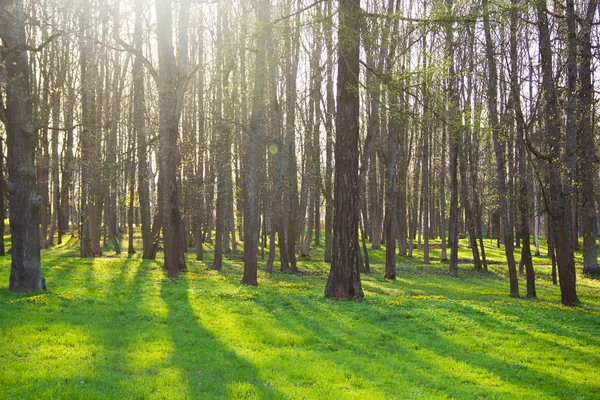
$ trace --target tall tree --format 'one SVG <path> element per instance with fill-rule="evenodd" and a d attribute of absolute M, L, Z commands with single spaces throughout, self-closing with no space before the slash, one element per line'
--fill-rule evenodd
<path fill-rule="evenodd" d="M 231 174 L 230 165 L 231 161 L 230 156 L 231 148 L 229 127 L 223 115 L 223 101 L 224 95 L 223 91 L 227 89 L 228 83 L 228 71 L 225 71 L 225 38 L 228 28 L 226 2 L 220 1 L 217 7 L 217 22 L 215 52 L 215 89 L 214 112 L 214 134 L 217 138 L 215 142 L 215 158 L 218 168 L 217 178 L 216 221 L 215 243 L 212 269 L 219 271 L 222 269 L 222 261 L 224 249 L 224 240 L 227 235 L 226 217 L 228 197 L 228 184 Z"/>
<path fill-rule="evenodd" d="M 168 272 L 170 278 L 178 277 L 179 270 L 186 269 L 186 264 L 183 249 L 182 220 L 180 206 L 180 195 L 181 191 L 178 176 L 180 162 L 179 145 L 179 122 L 183 97 L 187 83 L 187 25 L 189 18 L 190 0 L 183 0 L 180 6 L 179 23 L 178 63 L 174 52 L 173 39 L 172 4 L 171 0 L 157 0 L 155 4 L 157 17 L 157 44 L 159 63 L 158 77 L 160 136 L 159 167 L 159 200 L 162 223 L 164 247 L 164 267 Z"/>
<path fill-rule="evenodd" d="M 325 291 L 325 297 L 338 300 L 342 299 L 362 301 L 364 296 L 360 279 L 360 254 L 358 238 L 359 210 L 358 152 L 359 132 L 359 65 L 360 43 L 359 36 L 360 0 L 340 0 L 339 10 L 338 45 L 337 98 L 335 158 L 334 205 L 332 263 Z"/>
<path fill-rule="evenodd" d="M 459 217 L 458 202 L 458 155 L 462 132 L 462 118 L 459 111 L 460 104 L 457 86 L 457 75 L 454 60 L 455 49 L 454 30 L 454 23 L 451 17 L 445 25 L 445 55 L 449 63 L 448 74 L 448 80 L 449 106 L 448 110 L 450 155 L 449 153 L 450 169 L 450 178 L 451 190 L 449 228 L 450 260 L 449 271 L 451 275 L 457 276 L 458 270 L 458 221 Z M 451 16 L 453 11 L 453 0 L 446 0 L 446 10 Z"/>
<path fill-rule="evenodd" d="M 581 215 L 583 235 L 583 272 L 587 275 L 600 275 L 600 269 L 597 259 L 597 248 L 594 233 L 594 228 L 596 217 L 594 181 L 596 150 L 592 125 L 592 118 L 594 87 L 592 80 L 592 53 L 591 32 L 592 24 L 599 0 L 588 0 L 585 17 L 582 19 L 578 45 L 580 57 L 579 68 L 578 72 L 580 84 L 577 94 L 578 148 L 579 171 L 581 190 Z"/>
<path fill-rule="evenodd" d="M 579 302 L 576 292 L 576 280 L 573 245 L 571 238 L 571 194 L 564 191 L 561 172 L 561 115 L 558 111 L 558 100 L 555 88 L 551 38 L 549 27 L 547 4 L 545 0 L 540 0 L 535 3 L 537 11 L 537 22 L 539 33 L 539 50 L 541 58 L 542 90 L 544 110 L 544 124 L 550 151 L 548 155 L 549 189 L 549 199 L 548 210 L 551 227 L 553 244 L 555 248 L 561 292 L 561 300 L 564 305 L 571 306 Z"/>
<path fill-rule="evenodd" d="M 258 166 L 260 147 L 260 140 L 265 101 L 265 90 L 267 81 L 266 64 L 266 51 L 268 28 L 270 21 L 270 0 L 257 0 L 256 14 L 257 22 L 257 50 L 255 62 L 255 77 L 250 126 L 250 133 L 246 147 L 248 150 L 244 158 L 245 163 L 244 170 L 246 179 L 245 186 L 244 237 L 244 272 L 242 284 L 258 286 L 257 275 L 257 259 L 259 228 L 259 201 Z"/>
<path fill-rule="evenodd" d="M 500 141 L 500 129 L 498 117 L 498 98 L 497 85 L 498 79 L 494 47 L 492 40 L 489 16 L 488 0 L 483 0 L 484 12 L 484 24 L 487 62 L 488 68 L 488 106 L 489 120 L 494 146 L 494 151 L 496 159 L 496 169 L 497 175 L 496 180 L 501 203 L 502 225 L 506 257 L 508 265 L 510 286 L 510 294 L 514 297 L 519 297 L 518 279 L 514 254 L 513 227 L 510 223 L 509 216 L 510 208 L 506 185 L 505 159 L 503 147 Z"/>
<path fill-rule="evenodd" d="M 79 44 L 81 91 L 81 111 L 80 150 L 81 162 L 80 189 L 80 257 L 87 257 L 93 254 L 91 247 L 90 220 L 90 207 L 87 202 L 92 198 L 91 182 L 94 178 L 91 164 L 92 160 L 97 161 L 97 157 L 92 156 L 93 137 L 95 133 L 93 109 L 93 104 L 95 103 L 94 78 L 94 72 L 95 66 L 92 57 L 91 41 L 93 36 L 90 31 L 87 13 L 89 8 L 89 2 L 85 0 L 82 4 L 82 9 L 79 15 Z"/>
<path fill-rule="evenodd" d="M 528 218 L 528 191 L 529 193 L 526 159 L 525 136 L 525 123 L 521 107 L 521 98 L 518 74 L 518 53 L 517 44 L 518 22 L 518 15 L 517 10 L 518 0 L 512 0 L 513 7 L 510 18 L 510 53 L 511 69 L 510 74 L 511 90 L 510 101 L 515 115 L 517 130 L 517 137 L 519 160 L 519 215 L 520 219 L 519 226 L 519 234 L 523 243 L 522 245 L 520 265 L 524 266 L 527 276 L 527 298 L 536 297 L 535 279 L 530 244 L 530 238 Z"/>
<path fill-rule="evenodd" d="M 326 8 L 327 10 L 327 17 L 324 23 L 324 30 L 327 55 L 326 64 L 326 105 L 325 116 L 326 144 L 326 161 L 325 172 L 324 195 L 326 204 L 325 213 L 325 238 L 324 261 L 330 264 L 332 256 L 332 249 L 333 235 L 332 231 L 333 213 L 333 151 L 334 119 L 335 107 L 333 73 L 334 65 L 334 57 L 332 28 L 333 24 L 332 15 L 332 0 L 328 0 Z"/>
<path fill-rule="evenodd" d="M 298 237 L 297 229 L 300 209 L 298 198 L 298 170 L 296 152 L 296 100 L 297 78 L 300 48 L 300 11 L 292 12 L 292 6 L 295 2 L 297 11 L 300 7 L 300 0 L 289 0 L 286 8 L 291 15 L 296 14 L 293 26 L 291 18 L 286 18 L 284 25 L 285 67 L 286 111 L 284 156 L 286 160 L 286 169 L 287 173 L 284 194 L 284 201 L 287 231 L 286 236 L 288 249 L 287 253 L 289 260 L 289 270 L 297 272 L 296 253 L 296 245 Z M 284 268 L 282 264 L 282 271 L 288 271 Z"/>
<path fill-rule="evenodd" d="M 39 229 L 42 200 L 37 190 L 35 164 L 36 129 L 34 124 L 29 75 L 29 65 L 25 29 L 25 18 L 22 0 L 0 0 L 0 31 L 3 40 L 0 48 L 6 72 L 6 109 L 0 94 L 0 119 L 4 124 L 7 132 L 8 168 L 8 186 L 12 248 L 11 255 L 10 290 L 17 292 L 27 292 L 41 289 L 43 284 L 40 256 L 40 234 Z"/>
<path fill-rule="evenodd" d="M 142 236 L 142 259 L 154 259 L 155 254 L 152 231 L 150 199 L 149 174 L 148 167 L 148 148 L 145 123 L 146 116 L 144 78 L 144 73 L 142 50 L 143 43 L 142 38 L 143 0 L 135 0 L 135 18 L 133 40 L 133 45 L 136 52 L 132 68 L 133 94 L 133 129 L 135 133 L 135 137 L 137 154 L 137 160 L 138 196 Z"/>

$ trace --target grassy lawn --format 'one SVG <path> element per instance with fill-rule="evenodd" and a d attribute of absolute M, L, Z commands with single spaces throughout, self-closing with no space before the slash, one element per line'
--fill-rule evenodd
<path fill-rule="evenodd" d="M 578 293 L 583 304 L 574 308 L 561 307 L 559 288 L 551 283 L 548 257 L 534 257 L 539 299 L 510 299 L 506 267 L 500 263 L 492 264 L 490 274 L 475 273 L 469 263 L 460 264 L 458 279 L 446 275 L 447 264 L 439 262 L 439 249 L 432 250 L 433 264 L 423 266 L 421 251 L 413 259 L 398 257 L 398 281 L 390 282 L 383 280 L 385 250 L 371 251 L 372 274 L 363 275 L 364 303 L 336 302 L 322 298 L 329 266 L 319 261 L 300 261 L 301 275 L 259 273 L 259 287 L 241 287 L 242 265 L 240 255 L 228 255 L 222 273 L 207 270 L 213 254 L 209 245 L 204 262 L 195 261 L 193 254 L 188 254 L 189 271 L 170 281 L 157 262 L 142 261 L 140 253 L 115 257 L 109 249 L 104 257 L 80 260 L 73 241 L 43 252 L 43 266 L 49 292 L 34 294 L 13 294 L 7 289 L 11 257 L 0 257 L 0 399 L 203 399 L 242 398 L 387 399 L 391 398 L 600 399 L 600 281 L 578 277 Z M 492 241 L 486 241 L 489 258 L 499 262 L 505 258 Z M 470 250 L 462 247 L 460 258 L 471 259 Z M 322 259 L 322 248 L 313 250 L 313 259 Z M 520 278 L 521 294 L 525 294 L 525 278 Z"/>

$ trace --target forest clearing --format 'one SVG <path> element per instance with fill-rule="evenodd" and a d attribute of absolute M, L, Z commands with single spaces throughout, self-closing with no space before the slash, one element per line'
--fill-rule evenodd
<path fill-rule="evenodd" d="M 435 398 L 600 399 L 600 269 L 597 244 L 600 233 L 600 107 L 600 9 L 596 0 L 0 0 L 0 233 L 0 399 L 240 398 L 343 399 Z"/>
<path fill-rule="evenodd" d="M 387 399 L 396 398 L 443 399 L 599 399 L 600 338 L 597 331 L 600 318 L 600 281 L 583 278 L 577 280 L 582 303 L 576 308 L 561 306 L 559 288 L 552 283 L 548 256 L 535 257 L 539 299 L 514 299 L 506 294 L 507 276 L 502 252 L 491 239 L 485 242 L 491 262 L 489 273 L 475 272 L 469 263 L 460 263 L 458 279 L 447 274 L 447 263 L 439 262 L 439 250 L 433 249 L 431 265 L 420 262 L 421 250 L 415 250 L 415 258 L 399 257 L 397 281 L 383 280 L 385 250 L 370 251 L 372 273 L 361 275 L 366 299 L 361 303 L 332 301 L 322 297 L 329 266 L 321 261 L 299 260 L 302 274 L 264 273 L 264 262 L 259 262 L 259 287 L 240 285 L 243 269 L 240 255 L 227 254 L 222 272 L 209 270 L 210 258 L 201 263 L 188 256 L 188 270 L 176 280 L 167 278 L 159 261 L 142 261 L 139 254 L 78 259 L 75 240 L 67 240 L 64 245 L 43 252 L 49 292 L 16 295 L 3 288 L 0 292 L 0 395 L 6 399 L 68 398 L 73 399 L 200 399 L 245 398 L 268 399 Z M 9 260 L 0 258 L 0 281 L 8 278 Z M 471 256 L 464 240 L 460 242 L 460 259 Z M 324 251 L 322 247 L 315 249 L 316 258 Z"/>

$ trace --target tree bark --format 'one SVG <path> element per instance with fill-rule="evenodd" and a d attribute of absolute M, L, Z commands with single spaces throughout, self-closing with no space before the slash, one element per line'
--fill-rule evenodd
<path fill-rule="evenodd" d="M 462 119 L 459 113 L 459 102 L 458 91 L 456 87 L 457 81 L 456 73 L 454 65 L 454 31 L 452 23 L 447 23 L 445 28 L 446 38 L 445 50 L 447 59 L 449 63 L 448 76 L 448 90 L 450 97 L 450 102 L 448 120 L 449 120 L 450 164 L 450 179 L 451 189 L 449 231 L 450 257 L 449 273 L 453 276 L 457 276 L 458 272 L 458 221 L 459 217 L 458 202 L 458 155 L 460 139 L 462 132 Z M 452 7 L 452 0 L 446 0 L 447 11 L 451 13 Z"/>
<path fill-rule="evenodd" d="M 552 53 L 551 37 L 548 25 L 547 5 L 545 0 L 539 0 L 536 4 L 538 20 L 539 38 L 539 48 L 541 59 L 542 87 L 543 95 L 545 129 L 550 150 L 549 173 L 549 214 L 552 228 L 553 242 L 556 254 L 561 292 L 562 305 L 571 306 L 579 302 L 576 292 L 576 279 L 573 246 L 571 238 L 571 193 L 564 190 L 561 174 L 561 152 L 560 115 L 558 111 L 557 96 L 554 83 Z"/>
<path fill-rule="evenodd" d="M 361 285 L 359 267 L 360 259 L 358 239 L 359 210 L 358 153 L 359 129 L 359 52 L 360 48 L 359 29 L 360 0 L 341 0 L 339 8 L 338 49 L 337 102 L 335 160 L 333 246 L 331 269 L 325 291 L 325 297 L 338 300 L 343 299 L 361 301 L 364 296 Z"/>
<path fill-rule="evenodd" d="M 7 80 L 6 91 L 6 110 L 0 97 L 0 113 L 7 132 L 8 166 L 8 185 L 10 216 L 10 225 L 12 246 L 11 253 L 11 269 L 9 281 L 10 290 L 16 292 L 26 292 L 40 290 L 43 282 L 40 255 L 40 231 L 39 233 L 41 198 L 36 187 L 35 155 L 36 131 L 32 116 L 33 110 L 30 88 L 28 51 L 10 51 L 3 55 Z M 25 31 L 23 5 L 22 0 L 0 0 L 0 29 L 4 44 L 9 48 L 25 48 L 27 44 Z"/>
<path fill-rule="evenodd" d="M 293 28 L 291 25 L 290 19 L 286 19 L 285 26 L 285 51 L 286 61 L 285 72 L 286 102 L 285 141 L 285 148 L 284 153 L 287 160 L 287 170 L 286 185 L 284 193 L 284 200 L 287 232 L 286 236 L 288 249 L 289 267 L 291 271 L 297 271 L 296 256 L 297 229 L 299 214 L 297 168 L 295 127 L 296 121 L 296 84 L 299 60 L 300 32 L 300 22 L 299 17 L 300 13 L 297 13 Z M 295 0 L 290 0 L 290 6 L 288 11 L 291 11 L 291 5 Z M 298 8 L 300 2 L 297 0 Z"/>
<path fill-rule="evenodd" d="M 500 140 L 499 126 L 497 106 L 497 83 L 498 79 L 496 65 L 496 61 L 494 55 L 494 45 L 492 41 L 489 18 L 488 0 L 483 0 L 484 10 L 484 26 L 486 41 L 486 52 L 488 67 L 488 109 L 496 162 L 498 193 L 500 197 L 502 218 L 502 229 L 504 237 L 505 252 L 508 265 L 510 286 L 510 295 L 513 297 L 519 297 L 519 293 L 518 280 L 514 255 L 513 227 L 508 217 L 509 213 L 509 200 L 506 195 L 507 191 L 506 183 L 505 164 L 504 154 Z"/>
<path fill-rule="evenodd" d="M 581 216 L 583 232 L 583 273 L 589 276 L 600 275 L 600 269 L 597 259 L 597 249 L 594 231 L 594 226 L 596 218 L 594 181 L 596 150 L 592 125 L 592 113 L 594 90 L 592 79 L 592 58 L 591 29 L 598 2 L 598 0 L 589 0 L 585 17 L 582 22 L 579 38 L 580 59 L 579 70 L 580 87 L 577 94 L 578 106 L 577 110 L 578 132 L 579 168 L 581 191 Z"/>
<path fill-rule="evenodd" d="M 511 85 L 511 97 L 510 101 L 516 117 L 518 151 L 519 157 L 519 196 L 518 200 L 519 204 L 520 230 L 519 235 L 523 242 L 521 252 L 521 259 L 520 266 L 524 265 L 527 275 L 527 297 L 530 298 L 536 297 L 535 279 L 530 244 L 530 236 L 528 218 L 528 209 L 527 205 L 529 188 L 526 164 L 525 131 L 525 124 L 522 113 L 520 97 L 520 88 L 518 78 L 518 50 L 517 46 L 518 20 L 517 8 L 519 0 L 512 0 L 513 8 L 511 12 L 510 27 L 510 47 L 511 69 L 510 79 Z"/>
<path fill-rule="evenodd" d="M 270 0 L 257 0 L 256 18 L 258 22 L 256 63 L 254 91 L 252 105 L 249 142 L 246 146 L 248 151 L 244 159 L 245 163 L 244 167 L 246 180 L 245 189 L 244 236 L 244 273 L 241 284 L 257 286 L 257 257 L 259 230 L 259 197 L 258 172 L 259 142 L 261 138 L 261 122 L 264 112 L 265 88 L 267 80 L 266 67 L 266 49 L 268 29 L 270 22 Z"/>
<path fill-rule="evenodd" d="M 149 148 L 147 142 L 145 122 L 145 98 L 143 61 L 140 56 L 136 55 L 134 60 L 132 69 L 133 81 L 133 128 L 135 132 L 135 136 L 137 156 L 138 199 L 139 203 L 142 237 L 142 259 L 154 259 L 155 255 L 152 232 L 152 220 L 150 202 L 150 196 L 148 162 L 148 158 Z M 142 36 L 143 0 L 136 0 L 135 5 L 135 20 L 133 40 L 136 51 L 141 52 L 143 47 Z"/>
<path fill-rule="evenodd" d="M 332 259 L 332 249 L 333 235 L 332 231 L 333 213 L 333 149 L 334 125 L 333 121 L 335 110 L 335 106 L 333 82 L 333 62 L 334 55 L 333 50 L 332 27 L 333 23 L 332 18 L 332 0 L 327 0 L 327 18 L 324 31 L 325 35 L 327 53 L 326 66 L 326 106 L 325 119 L 326 141 L 325 191 L 324 195 L 326 204 L 325 213 L 325 238 L 324 261 L 329 264 Z"/>

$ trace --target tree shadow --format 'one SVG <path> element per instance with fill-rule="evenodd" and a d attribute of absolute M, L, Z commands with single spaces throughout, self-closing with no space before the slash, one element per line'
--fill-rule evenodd
<path fill-rule="evenodd" d="M 361 304 L 305 301 L 293 301 L 276 309 L 266 306 L 261 300 L 255 299 L 256 305 L 273 314 L 280 335 L 299 335 L 298 341 L 315 340 L 314 347 L 321 350 L 321 361 L 334 361 L 339 369 L 346 371 L 353 381 L 384 389 L 390 397 L 412 395 L 409 388 L 418 388 L 425 397 L 443 394 L 447 396 L 466 397 L 477 395 L 514 396 L 521 392 L 525 397 L 534 395 L 543 396 L 573 397 L 598 393 L 600 387 L 590 383 L 572 382 L 554 373 L 546 372 L 543 366 L 529 360 L 529 365 L 517 359 L 510 360 L 485 348 L 485 342 L 480 346 L 472 346 L 452 339 L 459 334 L 455 325 L 441 323 L 433 317 L 421 320 L 426 311 L 415 305 L 414 313 L 410 304 L 406 307 L 394 308 L 384 304 Z M 560 357 L 578 350 L 549 341 L 545 347 L 552 350 Z M 452 307 L 443 311 L 458 317 L 473 311 L 454 301 Z M 254 334 L 268 338 L 274 332 L 267 332 L 260 326 L 253 325 Z M 529 340 L 527 332 L 518 331 L 518 335 L 523 339 L 514 345 L 526 346 Z M 598 357 L 579 351 L 590 366 Z M 379 371 L 377 381 L 373 380 L 372 370 Z M 512 354 L 523 354 L 520 350 L 514 347 Z M 360 329 L 362 324 L 369 326 L 369 330 Z M 462 323 L 461 329 L 466 329 L 469 323 Z M 443 302 L 438 300 L 439 307 L 444 307 Z M 413 305 L 423 300 L 415 299 Z M 539 355 L 544 349 L 537 349 Z M 511 338 L 518 337 L 516 332 Z M 514 327 L 507 326 L 508 331 Z M 477 320 L 472 322 L 482 324 Z"/>
<path fill-rule="evenodd" d="M 168 309 L 165 321 L 170 328 L 170 336 L 174 347 L 169 363 L 179 369 L 182 377 L 187 383 L 187 394 L 192 398 L 205 398 L 210 395 L 219 398 L 280 398 L 281 396 L 271 384 L 262 380 L 260 374 L 255 367 L 216 337 L 199 322 L 199 318 L 190 302 L 189 284 L 186 276 L 180 276 L 178 280 L 164 279 L 161 283 L 160 294 Z"/>
<path fill-rule="evenodd" d="M 49 274 L 55 284 L 49 292 L 33 296 L 9 297 L 7 315 L 20 315 L 19 319 L 8 320 L 0 313 L 0 327 L 3 332 L 18 332 L 33 339 L 29 345 L 8 346 L 12 350 L 1 357 L 2 364 L 12 372 L 0 380 L 0 397 L 27 398 L 218 398 L 232 397 L 279 398 L 277 391 L 267 382 L 262 382 L 253 366 L 228 348 L 198 323 L 188 299 L 186 276 L 178 280 L 167 280 L 155 261 L 141 261 L 137 258 L 108 259 L 103 257 L 87 260 L 77 271 L 73 268 L 58 269 Z"/>

